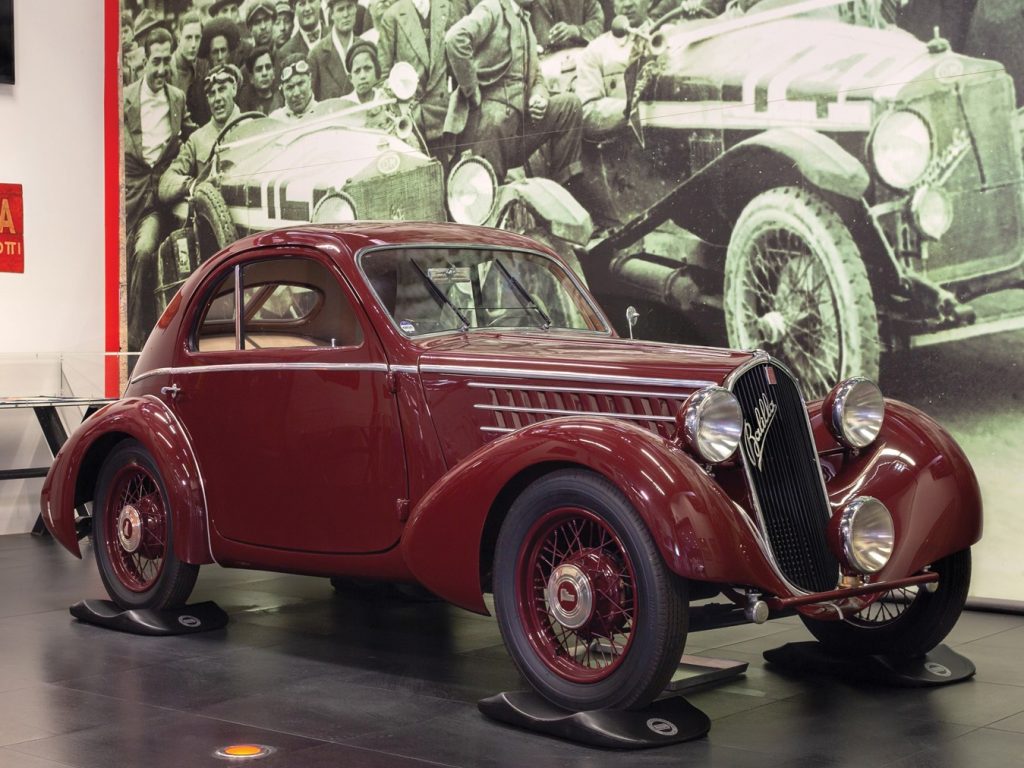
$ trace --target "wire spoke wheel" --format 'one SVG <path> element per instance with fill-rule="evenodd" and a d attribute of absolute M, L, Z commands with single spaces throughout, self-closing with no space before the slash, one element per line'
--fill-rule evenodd
<path fill-rule="evenodd" d="M 778 188 L 757 195 L 743 211 L 732 234 L 726 259 L 724 301 L 729 344 L 743 349 L 762 348 L 791 367 L 808 397 L 823 396 L 840 380 L 857 374 L 877 379 L 880 351 L 877 314 L 866 270 L 850 232 L 834 210 L 813 193 L 797 188 Z"/>
<path fill-rule="evenodd" d="M 854 624 L 869 627 L 883 625 L 899 619 L 914 602 L 917 597 L 919 587 L 913 586 L 896 589 L 886 593 L 848 621 Z"/>
<path fill-rule="evenodd" d="M 585 509 L 566 507 L 553 510 L 537 521 L 521 551 L 516 587 L 521 617 L 538 655 L 555 673 L 575 682 L 589 682 L 602 679 L 618 666 L 631 643 L 636 611 L 635 593 L 636 587 L 632 564 L 620 540 L 604 521 Z"/>

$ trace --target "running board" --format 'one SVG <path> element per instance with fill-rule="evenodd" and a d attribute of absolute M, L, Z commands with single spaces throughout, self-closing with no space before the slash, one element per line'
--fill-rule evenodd
<path fill-rule="evenodd" d="M 1016 315 L 999 317 L 965 326 L 937 331 L 919 335 L 911 336 L 909 340 L 909 347 L 914 348 L 930 346 L 948 342 L 968 339 L 980 336 L 1024 329 L 1024 315 Z"/>

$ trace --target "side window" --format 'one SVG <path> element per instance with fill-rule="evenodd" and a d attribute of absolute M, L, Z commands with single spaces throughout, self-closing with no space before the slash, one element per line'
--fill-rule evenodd
<path fill-rule="evenodd" d="M 335 276 L 323 265 L 311 259 L 292 257 L 255 261 L 241 266 L 241 349 L 338 347 L 357 346 L 363 342 L 362 331 L 351 303 Z M 211 297 L 196 335 L 198 351 L 213 351 L 237 348 L 235 336 L 235 316 L 238 310 L 234 289 L 234 274 L 232 270 Z"/>

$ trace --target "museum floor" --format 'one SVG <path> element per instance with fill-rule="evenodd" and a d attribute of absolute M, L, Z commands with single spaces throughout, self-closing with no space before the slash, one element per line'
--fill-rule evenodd
<path fill-rule="evenodd" d="M 272 746 L 277 752 L 251 765 L 313 767 L 520 766 L 753 766 L 757 768 L 847 766 L 1007 766 L 1024 764 L 1024 617 L 966 612 L 948 642 L 976 663 L 978 671 L 973 681 L 934 690 L 883 689 L 769 671 L 761 657 L 762 650 L 810 637 L 794 619 L 690 635 L 687 652 L 750 662 L 745 677 L 687 697 L 714 720 L 708 737 L 677 746 L 628 754 L 575 746 L 487 721 L 475 708 L 478 698 L 522 686 L 492 621 L 439 603 L 368 601 L 335 596 L 327 580 L 205 567 L 194 599 L 215 599 L 232 617 L 227 630 L 189 637 L 155 638 L 128 636 L 80 624 L 69 617 L 67 606 L 81 598 L 103 596 L 93 560 L 77 561 L 53 543 L 26 535 L 0 537 L 0 768 L 225 765 L 211 754 L 220 747 L 249 741 Z"/>

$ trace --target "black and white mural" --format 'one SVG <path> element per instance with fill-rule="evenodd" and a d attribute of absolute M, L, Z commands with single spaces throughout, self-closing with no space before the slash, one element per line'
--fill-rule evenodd
<path fill-rule="evenodd" d="M 793 369 L 809 397 L 822 396 L 840 378 L 859 374 L 880 380 L 883 392 L 926 409 L 950 427 L 973 459 L 987 493 L 989 534 L 980 546 L 976 593 L 1013 600 L 1023 575 L 1012 543 L 1024 541 L 1024 490 L 1014 475 L 1024 443 L 1019 434 L 1024 351 L 1024 183 L 1018 89 L 1024 74 L 1024 16 L 1014 0 L 122 0 L 122 76 L 129 347 L 137 350 L 176 287 L 202 260 L 241 235 L 292 224 L 363 219 L 448 220 L 514 229 L 546 242 L 582 274 L 622 334 L 630 333 L 626 309 L 635 308 L 637 338 L 767 349 Z"/>

